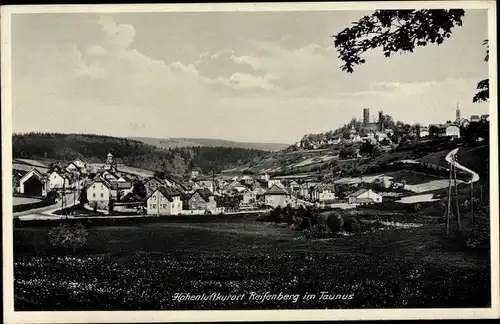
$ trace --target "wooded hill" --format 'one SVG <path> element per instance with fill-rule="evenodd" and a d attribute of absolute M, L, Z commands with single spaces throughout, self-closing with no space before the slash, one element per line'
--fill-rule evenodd
<path fill-rule="evenodd" d="M 290 144 L 278 143 L 268 143 L 246 142 L 240 142 L 218 139 L 192 138 L 160 138 L 138 137 L 129 137 L 133 140 L 137 140 L 163 149 L 172 149 L 182 147 L 224 147 L 237 148 L 254 149 L 266 151 L 278 151 L 286 148 L 290 146 Z"/>
<path fill-rule="evenodd" d="M 23 158 L 49 160 L 68 162 L 76 158 L 80 158 L 90 163 L 104 162 L 107 154 L 112 153 L 116 161 L 125 165 L 141 168 L 153 171 L 167 171 L 172 173 L 183 174 L 189 171 L 194 167 L 198 167 L 204 172 L 217 171 L 234 167 L 242 163 L 252 160 L 256 157 L 266 153 L 260 150 L 225 147 L 198 147 L 163 149 L 135 140 L 101 135 L 86 134 L 34 133 L 12 134 L 13 158 Z"/>

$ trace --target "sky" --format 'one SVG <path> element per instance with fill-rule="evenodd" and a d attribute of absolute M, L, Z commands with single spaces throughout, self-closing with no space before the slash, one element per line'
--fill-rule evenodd
<path fill-rule="evenodd" d="M 293 143 L 301 139 L 304 134 L 325 132 L 341 126 L 353 118 L 362 119 L 362 108 L 369 108 L 373 117 L 380 110 L 408 123 L 442 123 L 454 119 L 457 102 L 463 115 L 488 113 L 488 104 L 472 104 L 477 82 L 488 77 L 488 65 L 484 62 L 485 50 L 482 43 L 487 37 L 487 10 L 467 10 L 463 22 L 443 44 L 418 48 L 412 53 L 385 58 L 378 50 L 365 55 L 366 63 L 356 68 L 353 74 L 343 72 L 331 37 L 370 12 L 354 11 L 122 13 L 100 14 L 96 13 L 12 14 L 12 86 L 13 132 L 40 131 L 44 132 L 87 133 L 120 136 L 217 138 L 237 141 Z"/>

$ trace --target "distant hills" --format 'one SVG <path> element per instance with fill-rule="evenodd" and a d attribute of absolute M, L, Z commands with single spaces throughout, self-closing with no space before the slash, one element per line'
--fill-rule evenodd
<path fill-rule="evenodd" d="M 128 137 L 132 140 L 139 141 L 163 149 L 169 149 L 183 147 L 195 147 L 199 146 L 204 147 L 227 147 L 234 148 L 253 149 L 267 151 L 278 151 L 286 148 L 290 146 L 290 144 L 278 143 L 266 143 L 244 142 L 239 142 L 227 140 L 217 139 L 193 138 L 161 138 L 139 137 Z"/>
<path fill-rule="evenodd" d="M 188 147 L 166 147 L 160 148 L 159 139 L 156 146 L 142 141 L 126 138 L 87 134 L 34 133 L 12 134 L 13 158 L 22 159 L 69 162 L 76 158 L 80 158 L 90 163 L 96 163 L 104 161 L 108 153 L 112 153 L 118 163 L 133 167 L 154 171 L 164 171 L 177 174 L 183 174 L 195 167 L 199 168 L 205 173 L 233 168 L 251 161 L 260 156 L 268 154 L 268 151 L 237 147 L 225 147 L 221 145 L 217 147 L 199 144 Z"/>

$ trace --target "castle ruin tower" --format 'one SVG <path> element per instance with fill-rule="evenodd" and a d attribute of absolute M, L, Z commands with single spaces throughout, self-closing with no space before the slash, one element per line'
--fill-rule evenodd
<path fill-rule="evenodd" d="M 370 108 L 364 108 L 363 111 L 363 124 L 365 124 L 365 125 L 369 123 L 370 122 L 369 109 Z"/>
<path fill-rule="evenodd" d="M 383 118 L 383 111 L 379 111 L 378 114 L 379 131 L 383 132 L 384 131 Z"/>

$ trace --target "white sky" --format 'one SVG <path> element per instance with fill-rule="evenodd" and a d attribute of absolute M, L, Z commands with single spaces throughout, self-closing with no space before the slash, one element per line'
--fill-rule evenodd
<path fill-rule="evenodd" d="M 481 43 L 487 38 L 487 10 L 468 10 L 462 26 L 454 30 L 452 37 L 439 46 L 433 45 L 418 49 L 412 54 L 384 58 L 380 53 L 367 54 L 367 62 L 350 74 L 341 71 L 331 37 L 369 12 L 352 11 L 292 12 L 121 13 L 104 16 L 93 14 L 12 14 L 12 52 L 13 132 L 41 131 L 91 133 L 119 136 L 178 137 L 220 138 L 239 141 L 293 143 L 307 133 L 317 133 L 336 128 L 354 117 L 362 118 L 362 108 L 370 108 L 373 116 L 379 109 L 409 123 L 438 123 L 454 119 L 456 103 L 460 104 L 462 115 L 488 113 L 488 104 L 472 104 L 477 82 L 488 77 L 488 65 L 482 61 L 486 53 Z"/>

